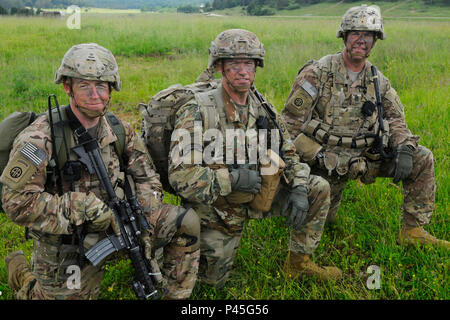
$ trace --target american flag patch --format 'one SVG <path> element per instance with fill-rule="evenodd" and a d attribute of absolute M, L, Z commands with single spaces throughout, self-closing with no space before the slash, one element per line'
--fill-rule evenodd
<path fill-rule="evenodd" d="M 305 80 L 301 86 L 310 96 L 314 99 L 318 92 L 318 91 L 309 81 Z"/>
<path fill-rule="evenodd" d="M 34 145 L 33 143 L 29 142 L 22 148 L 23 149 L 19 152 L 29 160 L 36 166 L 38 166 L 47 158 L 47 154 L 42 150 Z"/>

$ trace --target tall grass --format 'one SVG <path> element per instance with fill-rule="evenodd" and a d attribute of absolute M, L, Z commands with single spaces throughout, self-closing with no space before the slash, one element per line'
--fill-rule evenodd
<path fill-rule="evenodd" d="M 219 32 L 231 28 L 244 28 L 255 32 L 266 47 L 265 68 L 257 71 L 256 86 L 280 111 L 299 68 L 307 61 L 342 49 L 342 41 L 335 38 L 339 18 L 298 18 L 210 17 L 183 15 L 162 15 L 156 14 L 116 15 L 82 14 L 81 30 L 68 30 L 63 19 L 0 17 L 0 119 L 17 110 L 45 111 L 48 93 L 56 93 L 63 104 L 68 101 L 63 89 L 53 83 L 54 74 L 65 52 L 75 43 L 96 42 L 110 49 L 117 57 L 124 90 L 113 93 L 112 110 L 131 122 L 139 131 L 139 114 L 135 105 L 148 100 L 150 96 L 174 83 L 190 84 L 207 65 L 209 44 Z M 192 298 L 200 299 L 449 299 L 449 253 L 441 249 L 426 246 L 412 247 L 398 246 L 395 241 L 401 225 L 401 190 L 386 179 L 379 179 L 374 185 L 360 186 L 354 181 L 348 184 L 335 226 L 327 226 L 315 257 L 318 263 L 339 266 L 345 273 L 344 279 L 334 283 L 322 284 L 313 279 L 295 280 L 280 270 L 286 257 L 289 231 L 283 218 L 251 222 L 246 226 L 231 278 L 224 288 L 219 289 L 200 284 L 196 286 Z M 449 23 L 445 21 L 423 20 L 405 21 L 387 20 L 385 26 L 388 38 L 377 42 L 370 59 L 389 78 L 404 104 L 407 122 L 412 132 L 421 136 L 421 143 L 434 152 L 437 190 L 435 213 L 427 230 L 438 237 L 449 240 L 449 134 Z M 127 282 L 131 276 L 128 261 L 109 264 L 103 283 L 102 299 L 134 298 Z M 0 258 L 15 250 L 22 249 L 30 256 L 32 244 L 23 239 L 23 230 L 10 222 L 4 214 L 0 214 Z M 381 290 L 369 290 L 366 285 L 367 269 L 371 264 L 381 267 Z M 13 295 L 7 286 L 5 263 L 0 259 L 0 299 L 12 299 Z"/>

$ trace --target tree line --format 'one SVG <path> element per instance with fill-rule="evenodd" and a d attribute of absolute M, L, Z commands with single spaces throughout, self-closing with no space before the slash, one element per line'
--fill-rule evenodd
<path fill-rule="evenodd" d="M 37 11 L 31 8 L 66 8 L 71 5 L 77 5 L 81 7 L 93 7 L 119 9 L 141 9 L 142 11 L 155 10 L 164 7 L 177 7 L 177 11 L 186 13 L 207 12 L 215 10 L 220 10 L 237 7 L 242 7 L 248 15 L 272 15 L 276 13 L 276 10 L 294 10 L 306 5 L 310 5 L 323 2 L 336 3 L 340 0 L 0 0 L 0 14 L 16 14 L 29 15 L 36 14 Z M 423 3 L 429 5 L 450 5 L 450 0 L 423 0 Z M 344 2 L 355 2 L 360 0 L 344 0 Z M 404 0 L 382 0 L 385 1 L 396 2 Z M 371 0 L 375 3 L 380 0 Z"/>
<path fill-rule="evenodd" d="M 66 8 L 72 5 L 76 5 L 80 6 L 84 5 L 84 0 L 0 0 L 0 15 L 16 15 L 31 16 L 40 14 L 42 8 Z"/>
<path fill-rule="evenodd" d="M 76 5 L 82 7 L 95 7 L 100 8 L 123 9 L 139 9 L 145 7 L 151 8 L 166 7 L 177 7 L 187 3 L 197 6 L 209 0 L 0 0 L 0 7 L 7 9 L 16 8 L 23 8 L 27 7 L 32 8 L 66 8 L 72 5 Z"/>
<path fill-rule="evenodd" d="M 326 2 L 333 3 L 341 2 L 338 0 L 213 0 L 204 7 L 209 10 L 222 10 L 239 6 L 244 8 L 248 15 L 271 15 L 275 14 L 276 10 L 292 10 L 300 8 L 303 6 Z M 430 5 L 450 5 L 450 0 L 423 0 L 424 3 Z M 396 2 L 403 1 L 405 0 L 381 0 L 383 1 Z M 348 3 L 359 1 L 360 0 L 343 0 Z M 373 0 L 371 2 L 376 2 L 379 0 Z"/>
<path fill-rule="evenodd" d="M 17 8 L 19 9 L 27 7 L 30 8 L 66 8 L 71 5 L 85 6 L 85 0 L 0 0 L 0 6 L 6 9 Z"/>

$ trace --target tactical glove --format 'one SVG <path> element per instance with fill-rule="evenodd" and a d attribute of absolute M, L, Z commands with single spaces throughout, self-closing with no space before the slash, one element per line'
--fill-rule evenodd
<path fill-rule="evenodd" d="M 307 195 L 307 187 L 300 185 L 291 190 L 285 203 L 282 208 L 281 214 L 284 216 L 288 216 L 286 223 L 289 227 L 290 226 L 296 230 L 300 230 L 306 217 L 306 215 L 309 209 L 309 205 Z M 291 209 L 289 214 L 288 210 L 289 206 Z"/>
<path fill-rule="evenodd" d="M 88 233 L 89 232 L 99 232 L 107 230 L 110 225 L 116 235 L 120 235 L 120 230 L 114 212 L 101 200 L 96 197 L 94 193 L 91 192 L 87 194 L 79 192 L 70 192 L 71 208 L 70 221 L 74 226 L 79 226 L 84 223 L 86 223 Z"/>
<path fill-rule="evenodd" d="M 413 151 L 412 147 L 405 145 L 401 145 L 397 147 L 394 159 L 394 164 L 391 168 L 389 175 L 393 177 L 393 182 L 396 183 L 407 178 L 411 173 L 413 165 Z"/>
<path fill-rule="evenodd" d="M 231 188 L 234 191 L 240 191 L 249 193 L 253 194 L 257 194 L 261 188 L 261 183 L 262 179 L 258 171 L 245 168 L 240 168 L 238 169 L 232 169 L 230 173 L 232 177 Z"/>

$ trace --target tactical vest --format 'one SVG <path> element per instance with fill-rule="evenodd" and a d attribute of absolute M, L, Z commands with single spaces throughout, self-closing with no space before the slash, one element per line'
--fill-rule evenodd
<path fill-rule="evenodd" d="M 54 159 L 56 159 L 59 169 L 63 168 L 68 159 L 67 158 L 67 154 L 64 150 L 64 135 L 70 145 L 72 130 L 67 123 L 69 120 L 67 114 L 63 110 L 69 106 L 60 107 L 60 112 L 55 108 L 52 109 L 53 124 L 55 129 L 55 142 L 57 154 L 57 158 L 52 158 L 49 165 L 52 167 L 56 166 Z M 124 163 L 125 135 L 125 131 L 121 122 L 112 112 L 108 112 L 104 115 L 107 121 L 117 138 L 117 139 L 114 143 L 114 147 L 117 154 L 118 154 L 121 167 L 123 167 Z M 73 146 L 69 145 L 68 147 L 69 151 Z M 48 111 L 46 115 L 49 119 Z M 58 118 L 61 114 L 62 119 Z"/>
<path fill-rule="evenodd" d="M 252 92 L 249 93 L 249 98 L 254 102 L 248 111 L 247 120 L 247 124 L 240 124 L 236 127 L 234 123 L 229 122 L 226 114 L 228 106 L 223 97 L 223 88 L 220 84 L 216 89 L 205 92 L 196 93 L 195 98 L 200 108 L 199 107 L 204 123 L 204 130 L 211 129 L 216 129 L 220 128 L 224 138 L 223 143 L 223 162 L 225 163 L 227 152 L 234 154 L 236 153 L 236 144 L 243 146 L 245 146 L 246 163 L 248 163 L 249 157 L 247 146 L 258 139 L 257 127 L 256 123 L 259 116 L 261 115 L 265 115 L 265 111 L 260 111 L 260 104 L 255 101 L 257 101 Z M 242 136 L 236 136 L 237 140 L 235 145 L 226 144 L 226 130 L 235 130 L 237 129 L 242 129 L 245 133 L 245 138 Z M 247 128 L 256 130 L 246 132 Z M 211 123 L 211 119 L 214 119 L 214 123 Z M 256 169 L 258 167 L 251 167 L 252 169 Z"/>
<path fill-rule="evenodd" d="M 374 85 L 369 72 L 371 63 L 366 63 L 363 77 L 359 76 L 354 83 L 348 78 L 346 70 L 343 66 L 341 54 L 325 56 L 316 63 L 319 69 L 320 88 L 318 88 L 320 98 L 316 100 L 315 109 L 323 116 L 323 120 L 317 119 L 311 119 L 303 124 L 302 131 L 307 135 L 313 138 L 324 147 L 324 165 L 330 174 L 334 169 L 340 175 L 346 175 L 352 162 L 361 155 L 373 145 L 378 128 L 377 115 L 377 108 L 373 108 L 369 114 L 364 115 L 362 111 L 365 103 L 370 103 L 375 107 L 376 102 Z M 387 120 L 384 127 L 388 129 Z"/>
<path fill-rule="evenodd" d="M 33 112 L 15 112 L 2 121 L 0 127 L 0 131 L 2 138 L 0 149 L 0 174 L 4 170 L 9 160 L 9 156 L 15 139 L 25 128 L 32 124 L 37 117 L 45 116 L 49 118 L 49 111 L 37 115 Z M 47 167 L 48 177 L 48 183 L 56 184 L 57 176 L 55 168 L 63 168 L 67 161 L 67 154 L 65 151 L 64 136 L 66 136 L 70 145 L 72 134 L 70 127 L 66 124 L 68 120 L 66 112 L 63 111 L 65 107 L 61 107 L 58 113 L 58 108 L 53 108 L 51 116 L 53 120 L 55 139 L 55 145 L 56 155 L 51 158 Z M 124 162 L 125 132 L 121 122 L 114 114 L 108 111 L 106 118 L 117 138 L 114 144 L 115 150 L 119 158 L 121 168 Z M 0 211 L 4 211 L 1 205 L 2 183 L 0 183 Z M 67 147 L 70 151 L 71 146 Z"/>

